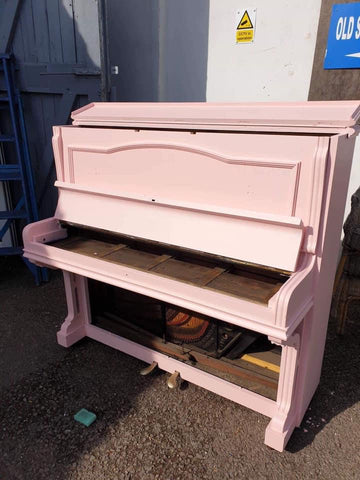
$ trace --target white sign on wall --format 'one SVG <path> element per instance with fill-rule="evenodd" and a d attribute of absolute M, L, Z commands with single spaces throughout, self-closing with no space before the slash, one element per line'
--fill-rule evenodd
<path fill-rule="evenodd" d="M 247 9 L 241 9 L 237 10 L 236 15 L 236 43 L 239 44 L 246 43 L 250 43 L 254 42 L 255 34 L 256 13 L 256 9 L 252 8 Z"/>

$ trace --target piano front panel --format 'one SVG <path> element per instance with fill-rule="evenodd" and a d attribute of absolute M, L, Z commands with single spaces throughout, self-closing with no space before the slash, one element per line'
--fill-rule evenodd
<path fill-rule="evenodd" d="M 310 237 L 316 241 L 328 144 L 328 138 L 312 136 L 276 135 L 234 133 L 196 132 L 87 128 L 65 128 L 55 131 L 62 148 L 56 148 L 60 202 L 56 217 L 67 221 L 196 249 L 287 270 L 295 270 L 301 241 L 305 252 L 310 244 Z M 298 223 L 288 228 L 292 218 Z M 265 219 L 258 228 L 256 221 Z M 281 139 L 282 149 L 277 148 Z M 113 204 L 119 215 L 114 214 Z M 69 203 L 77 206 L 69 209 Z M 302 242 L 303 230 L 306 236 Z M 90 212 L 85 210 L 88 203 Z"/>
<path fill-rule="evenodd" d="M 157 200 L 217 207 L 224 209 L 237 209 L 302 218 L 305 224 L 308 218 L 305 214 L 308 209 L 309 185 L 314 174 L 317 153 L 323 140 L 315 136 L 249 134 L 241 133 L 196 132 L 87 128 L 71 128 L 61 127 L 62 157 L 57 180 L 97 190 L 105 189 L 135 197 L 145 197 Z"/>

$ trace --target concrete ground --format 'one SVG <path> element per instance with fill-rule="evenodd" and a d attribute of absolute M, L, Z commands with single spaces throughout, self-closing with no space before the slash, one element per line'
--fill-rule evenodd
<path fill-rule="evenodd" d="M 147 377 L 137 375 L 143 363 L 110 348 L 87 339 L 69 349 L 58 346 L 55 335 L 66 314 L 62 281 L 59 272 L 54 272 L 49 283 L 40 287 L 35 286 L 31 277 L 19 258 L 0 258 L 0 480 L 49 480 L 192 479 L 360 479 L 360 322 L 356 310 L 351 312 L 344 338 L 336 337 L 334 323 L 330 323 L 321 383 L 301 426 L 294 433 L 285 452 L 281 454 L 264 446 L 263 438 L 268 419 L 189 383 L 186 388 L 170 392 L 165 383 L 168 374 L 162 373 Z M 88 429 L 73 420 L 73 414 L 83 407 L 95 412 L 98 418 Z"/>

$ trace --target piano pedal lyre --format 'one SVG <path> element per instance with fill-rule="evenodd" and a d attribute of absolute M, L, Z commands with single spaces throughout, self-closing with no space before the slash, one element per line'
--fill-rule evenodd
<path fill-rule="evenodd" d="M 145 376 L 149 375 L 150 374 L 156 369 L 158 365 L 155 361 L 151 363 L 151 364 L 144 368 L 140 370 L 140 375 Z"/>
<path fill-rule="evenodd" d="M 171 389 L 174 389 L 178 384 L 179 383 L 178 380 L 180 380 L 180 373 L 176 371 L 168 378 L 167 382 L 167 386 Z"/>

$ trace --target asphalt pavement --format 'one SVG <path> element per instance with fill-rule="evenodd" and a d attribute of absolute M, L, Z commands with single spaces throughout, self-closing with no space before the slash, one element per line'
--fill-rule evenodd
<path fill-rule="evenodd" d="M 169 390 L 166 385 L 167 374 L 161 372 L 142 378 L 138 371 L 144 366 L 142 362 L 89 339 L 85 339 L 67 350 L 56 343 L 56 333 L 67 314 L 61 272 L 51 272 L 51 282 L 38 287 L 19 258 L 0 258 L 0 480 L 143 480 L 308 479 L 360 479 L 360 305 L 351 309 L 344 337 L 338 337 L 335 332 L 335 320 L 330 321 L 321 383 L 300 428 L 295 430 L 285 452 L 279 453 L 263 445 L 264 431 L 270 419 L 191 384 L 184 384 L 181 389 Z M 96 413 L 97 419 L 89 428 L 74 421 L 73 416 L 81 407 Z"/>

